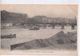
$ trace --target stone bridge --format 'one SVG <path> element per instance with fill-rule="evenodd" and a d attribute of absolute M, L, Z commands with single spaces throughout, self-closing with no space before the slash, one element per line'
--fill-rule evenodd
<path fill-rule="evenodd" d="M 27 26 L 31 26 L 34 27 L 32 26 L 41 27 L 46 27 L 44 28 L 48 27 L 52 27 L 54 30 L 56 27 L 60 27 L 61 29 L 65 29 L 65 25 L 66 27 L 69 26 L 70 26 L 73 31 L 75 29 L 77 25 L 75 24 L 66 24 L 62 23 L 64 24 L 59 24 L 58 22 L 58 24 L 46 23 L 47 24 L 43 23 L 38 23 L 40 24 L 27 24 L 23 26 L 29 25 Z"/>

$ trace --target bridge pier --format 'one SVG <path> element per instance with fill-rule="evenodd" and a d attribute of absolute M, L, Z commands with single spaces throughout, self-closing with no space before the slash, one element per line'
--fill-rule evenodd
<path fill-rule="evenodd" d="M 64 26 L 61 26 L 61 29 L 64 29 Z"/>
<path fill-rule="evenodd" d="M 52 26 L 52 29 L 55 29 L 55 26 Z"/>
<path fill-rule="evenodd" d="M 73 26 L 72 24 L 71 29 L 74 30 L 75 28 L 74 24 Z"/>

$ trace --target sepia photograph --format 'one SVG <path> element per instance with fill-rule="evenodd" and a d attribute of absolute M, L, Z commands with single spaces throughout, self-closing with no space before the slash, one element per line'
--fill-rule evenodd
<path fill-rule="evenodd" d="M 42 4 L 4 4 L 0 5 L 0 13 L 1 23 L 0 21 L 1 25 L 0 27 L 1 31 L 0 46 L 0 54 L 46 54 L 50 53 L 48 54 L 53 54 L 53 56 L 77 56 L 77 21 L 78 9 L 78 5 L 68 5 L 70 4 L 63 5 L 59 4 L 61 5 L 51 4 L 44 4 L 46 5 Z M 7 52 L 4 52 L 5 51 Z"/>

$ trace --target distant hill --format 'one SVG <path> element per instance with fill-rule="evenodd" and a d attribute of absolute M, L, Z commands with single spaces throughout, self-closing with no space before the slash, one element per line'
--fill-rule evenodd
<path fill-rule="evenodd" d="M 37 39 L 27 42 L 19 44 L 12 45 L 11 48 L 12 50 L 17 49 L 21 50 L 32 49 L 46 48 L 53 49 L 76 49 L 77 47 L 76 43 L 77 45 L 77 33 L 73 32 L 64 33 L 63 31 L 60 32 L 51 37 L 47 39 Z"/>
<path fill-rule="evenodd" d="M 27 15 L 28 14 L 24 14 L 18 13 L 10 12 L 3 10 L 1 12 L 1 21 L 5 23 L 13 23 L 24 22 L 25 19 L 26 21 Z"/>

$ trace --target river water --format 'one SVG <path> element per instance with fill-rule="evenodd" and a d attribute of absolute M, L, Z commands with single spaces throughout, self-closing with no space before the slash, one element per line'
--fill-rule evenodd
<path fill-rule="evenodd" d="M 5 43 L 5 39 L 1 41 L 6 44 L 14 45 L 13 44 L 18 44 L 19 43 L 30 41 L 35 39 L 45 39 L 48 38 L 54 35 L 57 33 L 61 31 L 64 31 L 66 33 L 66 32 L 76 32 L 77 31 L 77 29 L 73 30 L 70 29 L 70 27 L 67 27 L 65 29 L 62 30 L 62 29 L 56 27 L 56 29 L 46 28 L 46 29 L 40 29 L 40 30 L 28 30 L 28 29 L 23 29 L 21 28 L 19 29 L 19 28 L 18 29 L 3 29 L 1 33 L 2 35 L 7 35 L 7 34 L 16 34 L 16 38 L 13 39 L 9 39 L 9 41 L 8 42 L 10 43 Z M 77 56 L 77 51 L 76 50 L 44 50 L 43 49 L 41 50 L 41 49 L 39 50 L 39 49 L 38 50 L 26 50 L 26 51 L 21 51 L 21 50 L 13 50 L 13 51 L 10 51 L 10 50 L 0 50 L 0 54 L 27 54 L 28 56 L 33 56 L 34 55 L 34 56 L 41 56 L 42 55 L 42 56 L 45 56 L 46 55 L 46 56 Z M 9 41 L 10 41 L 10 42 Z"/>

